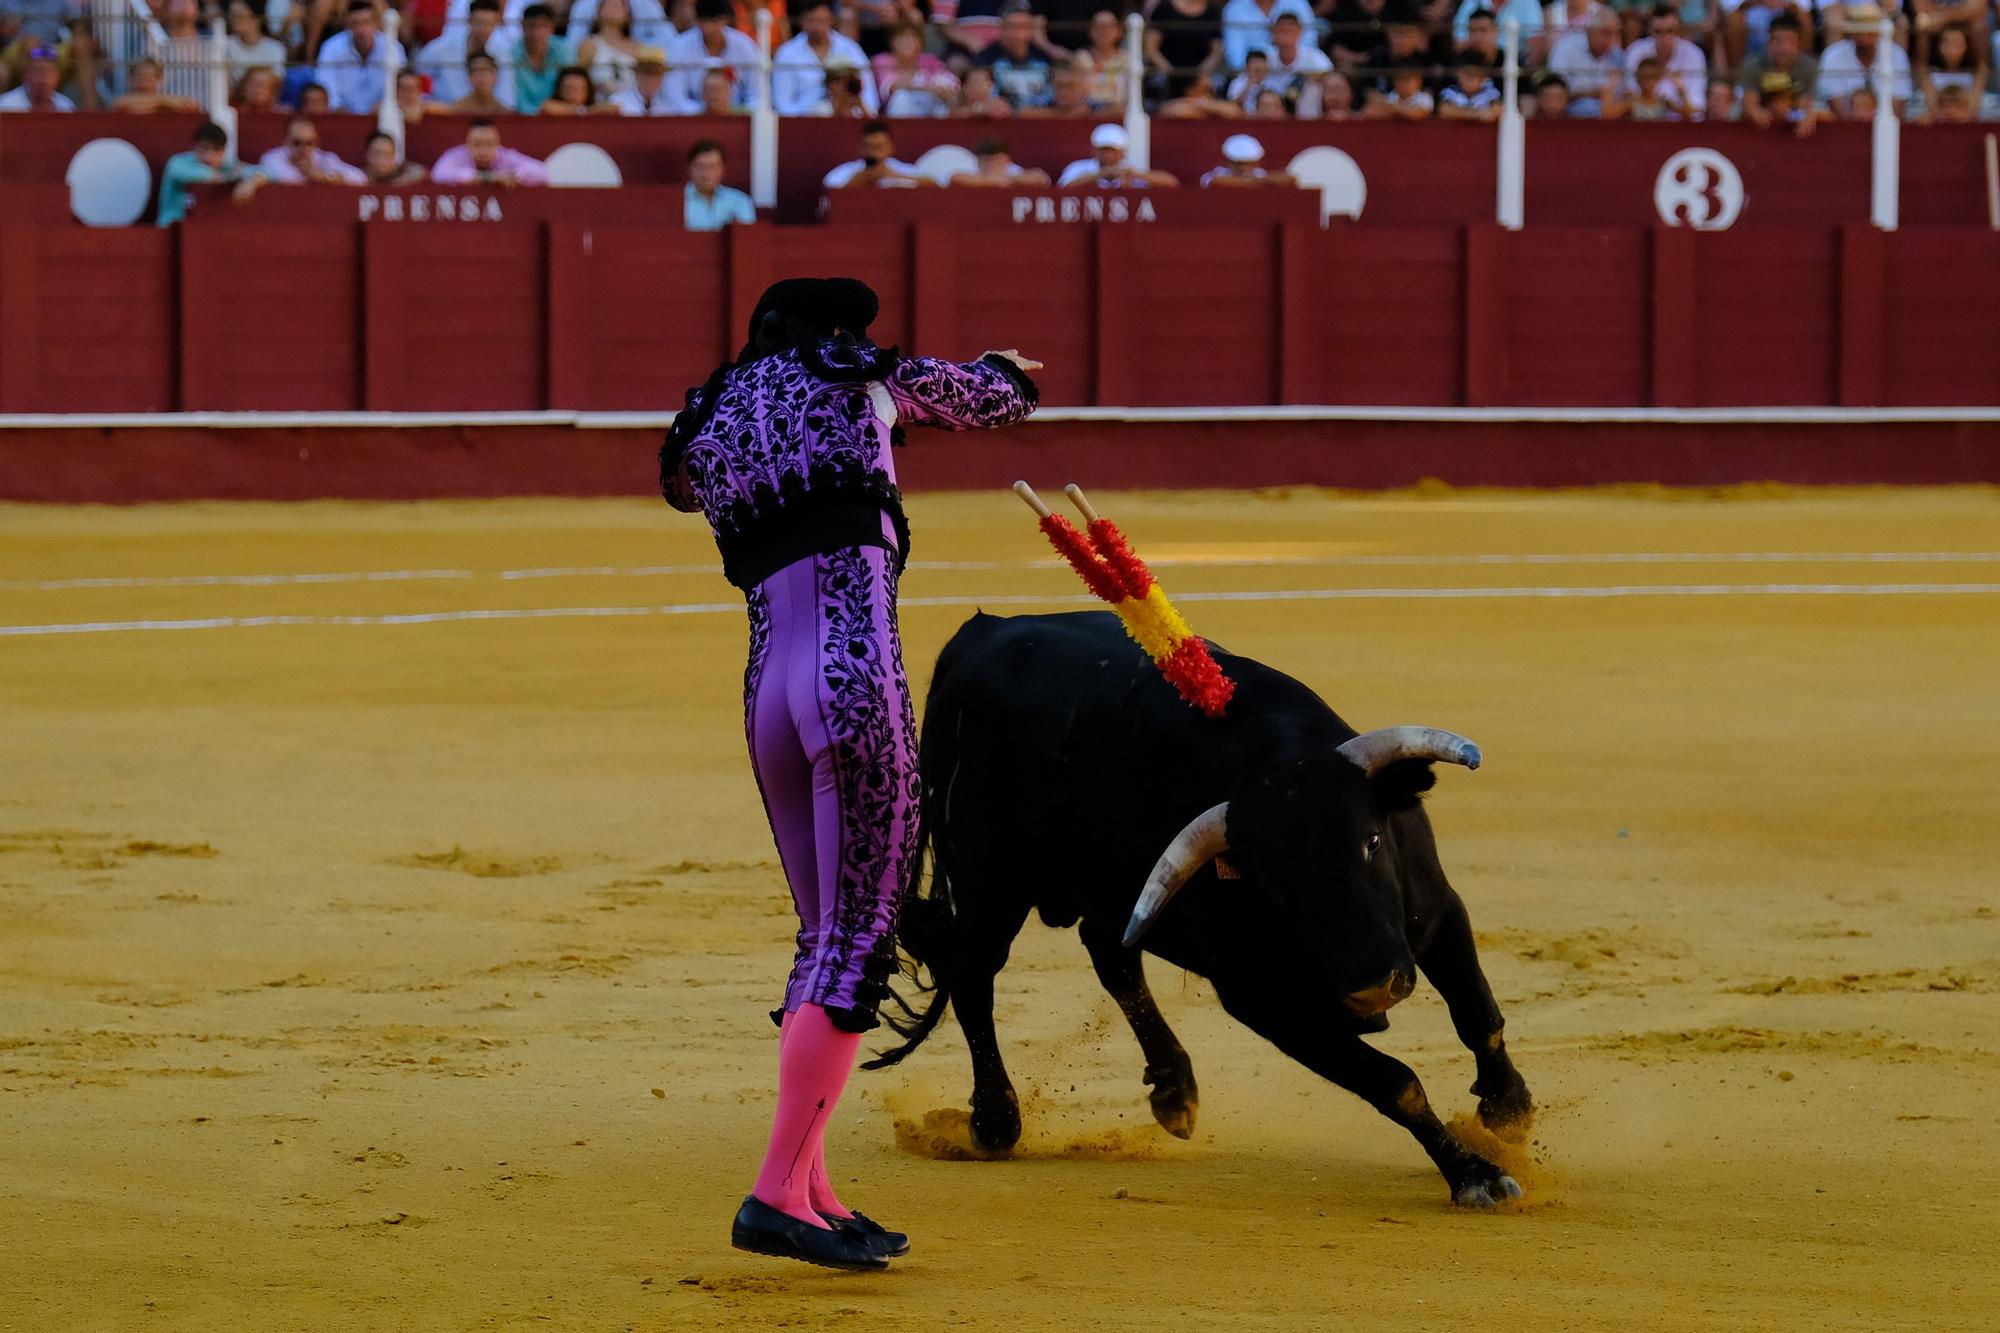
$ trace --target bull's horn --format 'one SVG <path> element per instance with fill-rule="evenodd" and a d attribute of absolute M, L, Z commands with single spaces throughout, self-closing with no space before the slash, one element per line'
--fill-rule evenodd
<path fill-rule="evenodd" d="M 1404 725 L 1377 729 L 1354 737 L 1338 747 L 1338 752 L 1371 776 L 1389 764 L 1406 759 L 1424 759 L 1457 764 L 1476 770 L 1481 765 L 1480 748 L 1467 738 L 1443 729 Z"/>
<path fill-rule="evenodd" d="M 1159 914 L 1195 872 L 1228 849 L 1227 826 L 1228 806 L 1226 802 L 1212 807 L 1194 818 L 1170 843 L 1154 868 L 1136 904 L 1123 936 L 1124 946 L 1134 947 Z"/>

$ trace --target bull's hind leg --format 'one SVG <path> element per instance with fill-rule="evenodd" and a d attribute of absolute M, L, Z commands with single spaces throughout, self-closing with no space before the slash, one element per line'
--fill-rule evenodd
<path fill-rule="evenodd" d="M 966 1040 L 973 1066 L 974 1084 L 970 1102 L 970 1130 L 977 1145 L 991 1151 L 1009 1151 L 1016 1145 L 1023 1130 L 1019 1105 L 998 1046 L 993 1017 L 994 979 L 1007 961 L 1013 939 L 1025 921 L 1028 908 L 1023 902 L 1018 911 L 1008 910 L 1004 918 L 960 918 L 956 928 L 950 978 L 952 1008 Z"/>
<path fill-rule="evenodd" d="M 1080 932 L 1101 983 L 1121 1008 L 1146 1058 L 1144 1081 L 1151 1087 L 1150 1102 L 1155 1119 L 1170 1133 L 1181 1139 L 1190 1139 L 1198 1110 L 1198 1089 L 1188 1056 L 1157 1007 L 1144 977 L 1141 952 L 1124 947 L 1116 936 L 1086 920 Z"/>
<path fill-rule="evenodd" d="M 1529 1088 L 1511 1060 L 1504 1043 L 1504 1020 L 1480 966 L 1466 907 L 1454 890 L 1443 886 L 1444 910 L 1425 948 L 1416 954 L 1418 965 L 1447 1004 L 1458 1038 L 1475 1056 L 1477 1077 L 1470 1090 L 1479 1097 L 1478 1114 L 1481 1122 L 1494 1131 L 1511 1135 L 1524 1132 L 1533 1111 Z"/>

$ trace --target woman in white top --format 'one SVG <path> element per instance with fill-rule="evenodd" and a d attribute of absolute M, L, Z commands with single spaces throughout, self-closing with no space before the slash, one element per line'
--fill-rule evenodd
<path fill-rule="evenodd" d="M 234 86 L 249 69 L 260 67 L 282 68 L 288 62 L 285 45 L 272 37 L 266 29 L 264 15 L 248 0 L 231 0 L 227 9 L 227 22 L 230 34 L 227 44 L 227 61 L 230 83 Z"/>
<path fill-rule="evenodd" d="M 1926 42 L 1919 38 L 1918 82 L 1927 116 L 1935 116 L 1941 92 L 1950 87 L 1964 87 L 1976 106 L 1984 93 L 1988 74 L 1984 49 L 1972 41 L 1968 29 L 1962 24 L 1953 23 L 1942 28 Z"/>
<path fill-rule="evenodd" d="M 632 11 L 628 0 L 601 0 L 595 15 L 591 36 L 585 40 L 578 53 L 578 63 L 588 68 L 592 81 L 602 96 L 607 98 L 634 87 L 635 68 L 640 44 L 632 34 Z"/>

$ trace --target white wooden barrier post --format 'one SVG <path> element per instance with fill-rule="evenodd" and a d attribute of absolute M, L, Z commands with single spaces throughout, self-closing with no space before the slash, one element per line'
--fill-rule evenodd
<path fill-rule="evenodd" d="M 1142 90 L 1145 69 L 1143 51 L 1144 18 L 1134 12 L 1126 19 L 1126 40 L 1127 90 L 1124 124 L 1128 140 L 1126 155 L 1135 166 L 1143 170 L 1150 168 L 1150 119 L 1144 109 Z"/>
<path fill-rule="evenodd" d="M 387 44 L 384 60 L 385 68 L 385 92 L 377 111 L 378 130 L 394 139 L 399 162 L 405 155 L 405 123 L 396 95 L 397 78 L 404 65 L 404 56 L 399 37 L 401 23 L 400 12 L 392 6 L 383 11 L 383 38 Z"/>
<path fill-rule="evenodd" d="M 778 162 L 778 118 L 773 97 L 773 20 L 769 8 L 759 8 L 755 16 L 756 38 L 759 50 L 756 78 L 756 101 L 751 114 L 750 159 L 751 196 L 754 205 L 762 210 L 774 208 L 777 201 Z"/>
<path fill-rule="evenodd" d="M 1871 222 L 1882 230 L 1897 230 L 1899 212 L 1900 120 L 1894 108 L 1892 71 L 1890 53 L 1894 40 L 1894 22 L 1884 17 L 1879 28 L 1877 57 L 1871 74 L 1877 102 L 1872 137 Z"/>
<path fill-rule="evenodd" d="M 1515 18 L 1506 23 L 1503 86 L 1503 107 L 1498 125 L 1496 221 L 1509 230 L 1520 230 L 1524 220 L 1525 122 L 1519 107 L 1518 94 L 1520 25 Z"/>
<path fill-rule="evenodd" d="M 234 159 L 237 151 L 237 117 L 230 99 L 227 56 L 227 30 L 223 19 L 218 17 L 212 22 L 208 45 L 208 70 L 204 110 L 208 118 L 225 132 L 227 139 L 225 154 Z"/>

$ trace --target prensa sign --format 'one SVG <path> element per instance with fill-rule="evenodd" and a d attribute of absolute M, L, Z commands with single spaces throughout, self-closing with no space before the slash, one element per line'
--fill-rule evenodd
<path fill-rule="evenodd" d="M 1011 199 L 1011 220 L 1017 224 L 1157 222 L 1158 214 L 1152 199 L 1142 193 L 1136 200 L 1125 194 L 1098 194 L 1030 195 L 1016 194 Z"/>
<path fill-rule="evenodd" d="M 504 216 L 498 196 L 435 194 L 381 194 L 363 193 L 358 200 L 358 220 L 364 222 L 372 220 L 424 222 L 432 221 L 489 222 L 504 221 Z"/>

